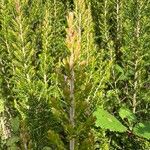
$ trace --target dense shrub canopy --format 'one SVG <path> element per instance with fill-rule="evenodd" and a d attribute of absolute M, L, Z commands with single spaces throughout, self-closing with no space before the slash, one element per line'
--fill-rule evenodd
<path fill-rule="evenodd" d="M 148 150 L 150 146 L 150 113 L 150 33 L 150 0 L 45 0 L 1 0 L 0 3 L 0 149 L 21 150 L 101 150 L 120 150 L 124 149 L 131 150 Z"/>

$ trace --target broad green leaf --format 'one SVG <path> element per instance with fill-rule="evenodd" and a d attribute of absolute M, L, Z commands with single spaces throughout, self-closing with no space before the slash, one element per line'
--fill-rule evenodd
<path fill-rule="evenodd" d="M 96 122 L 96 126 L 99 127 L 103 128 L 104 129 L 109 129 L 110 131 L 123 132 L 124 132 L 128 129 L 123 125 L 122 124 L 122 123 L 112 115 L 103 109 L 102 108 L 98 108 L 94 113 L 94 115 L 97 119 Z"/>
<path fill-rule="evenodd" d="M 136 121 L 137 120 L 135 114 L 131 112 L 128 108 L 120 108 L 119 113 L 120 117 L 124 120 L 124 119 L 128 119 L 129 123 L 132 123 Z"/>
<path fill-rule="evenodd" d="M 53 150 L 51 148 L 46 146 L 47 147 L 45 147 L 41 150 Z"/>
<path fill-rule="evenodd" d="M 150 138 L 150 122 L 146 122 L 144 123 L 139 123 L 133 128 L 133 132 L 134 134 L 147 139 L 149 140 Z"/>

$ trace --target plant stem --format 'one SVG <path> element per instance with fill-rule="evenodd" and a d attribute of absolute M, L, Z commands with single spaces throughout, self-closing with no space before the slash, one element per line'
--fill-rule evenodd
<path fill-rule="evenodd" d="M 134 86 L 134 91 L 135 91 L 133 95 L 133 105 L 132 103 L 133 107 L 133 113 L 135 113 L 136 109 L 137 101 L 136 97 L 137 99 L 137 82 L 138 72 L 136 71 L 134 79 L 135 79 Z M 137 69 L 138 64 L 136 60 L 135 66 L 135 70 L 137 70 Z"/>
<path fill-rule="evenodd" d="M 74 91 L 74 70 L 75 69 L 71 68 L 71 72 L 70 85 L 70 101 L 71 99 L 70 108 L 70 122 L 73 130 L 75 126 L 75 106 Z M 75 148 L 75 138 L 73 137 L 71 137 L 70 142 L 70 150 L 74 150 Z"/>

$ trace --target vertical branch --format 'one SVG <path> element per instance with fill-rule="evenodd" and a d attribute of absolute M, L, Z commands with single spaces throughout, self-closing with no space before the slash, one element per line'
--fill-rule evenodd
<path fill-rule="evenodd" d="M 27 4 L 28 3 L 24 3 L 23 4 L 21 0 L 15 0 L 14 5 L 14 18 L 12 22 L 11 28 L 12 38 L 12 51 L 13 57 L 12 61 L 13 75 L 12 77 L 13 87 L 12 91 L 14 95 L 13 99 L 14 101 L 14 106 L 19 112 L 22 118 L 23 122 L 24 122 L 27 116 L 27 112 L 26 114 L 25 111 L 29 110 L 29 97 L 30 93 L 34 90 L 30 88 L 32 88 L 32 81 L 35 71 L 34 73 L 33 61 L 33 57 L 34 51 L 32 47 L 31 41 L 29 40 L 29 36 L 31 32 L 30 27 L 29 29 L 28 19 L 25 14 L 24 12 L 24 8 Z M 24 149 L 27 149 L 28 141 L 23 138 L 24 139 L 19 139 L 21 140 L 23 145 L 24 145 Z M 29 88 L 24 88 L 27 87 Z"/>
<path fill-rule="evenodd" d="M 10 11 L 11 7 L 10 3 L 7 2 L 3 0 L 0 3 L 0 27 L 1 25 L 0 34 L 0 125 L 1 137 L 2 143 L 6 140 L 12 136 L 12 134 L 10 124 L 10 119 L 12 116 L 12 112 L 10 112 L 10 110 L 12 107 L 10 104 L 11 99 L 12 97 L 11 93 L 12 87 L 10 80 L 10 79 L 12 75 L 11 71 L 12 71 L 10 66 L 12 59 L 11 55 L 10 40 L 10 32 L 9 32 L 11 16 Z"/>
<path fill-rule="evenodd" d="M 75 54 L 77 49 L 75 49 L 75 43 L 76 45 L 75 41 L 76 35 L 74 29 L 74 22 L 73 24 L 74 19 L 74 15 L 71 11 L 71 13 L 69 13 L 69 15 L 67 19 L 68 23 L 67 36 L 66 42 L 67 46 L 70 51 L 70 53 L 71 53 L 69 58 L 68 59 L 69 68 L 70 74 L 69 84 L 70 88 L 70 107 L 69 116 L 70 124 L 72 128 L 73 131 L 75 127 L 75 106 L 74 89 L 75 74 L 74 70 L 75 56 Z M 75 135 L 71 135 L 69 143 L 71 144 L 69 144 L 70 146 L 70 150 L 74 150 L 75 148 L 75 138 L 73 136 Z"/>
<path fill-rule="evenodd" d="M 116 3 L 116 23 L 117 21 L 116 30 L 116 48 L 115 46 L 116 50 L 116 57 L 118 57 L 117 60 L 121 60 L 120 55 L 121 57 L 120 47 L 121 49 L 121 44 L 122 36 L 121 38 L 122 32 L 122 8 L 123 2 L 122 2 L 119 0 L 117 0 Z"/>
<path fill-rule="evenodd" d="M 74 129 L 75 125 L 75 105 L 74 90 L 74 68 L 70 68 L 71 70 L 70 77 L 71 75 L 70 80 L 70 122 L 73 129 Z M 74 150 L 75 148 L 75 138 L 73 137 L 71 137 L 70 142 L 70 150 Z"/>
<path fill-rule="evenodd" d="M 93 118 L 90 114 L 91 110 L 91 107 L 95 104 L 93 98 L 88 99 L 88 95 L 94 96 L 89 92 L 91 92 L 95 89 L 97 85 L 96 80 L 94 83 L 93 80 L 95 80 L 93 74 L 94 68 L 92 68 L 93 63 L 95 63 L 95 59 L 93 59 L 94 56 L 96 52 L 96 47 L 94 43 L 93 32 L 93 27 L 90 7 L 90 3 L 89 2 L 88 4 L 86 0 L 74 0 L 75 9 L 74 13 L 70 12 L 68 18 L 67 17 L 68 24 L 67 33 L 67 37 L 66 41 L 67 47 L 70 53 L 70 55 L 67 59 L 66 69 L 69 64 L 69 69 L 67 69 L 68 74 L 69 96 L 69 122 L 71 127 L 70 132 L 70 137 L 69 146 L 70 150 L 78 149 L 82 149 L 84 146 L 84 149 L 92 147 L 93 141 L 92 133 L 91 129 L 91 125 L 88 121 Z M 92 81 L 93 83 L 93 89 L 91 87 L 87 88 Z M 82 127 L 89 131 L 83 133 Z M 79 128 L 78 132 L 74 130 Z M 80 140 L 82 135 L 82 137 L 83 141 Z M 80 98 L 78 97 L 82 97 L 82 101 Z M 84 133 L 84 137 L 83 139 L 83 135 Z"/>
<path fill-rule="evenodd" d="M 138 65 L 138 61 L 136 59 L 135 68 L 136 73 L 135 71 L 134 82 L 134 88 L 133 101 L 132 105 L 133 107 L 133 113 L 137 112 L 136 111 L 137 101 L 137 84 L 138 86 L 137 82 L 138 74 L 137 69 Z"/>
<path fill-rule="evenodd" d="M 103 17 L 104 21 L 104 37 L 105 39 L 104 40 L 108 41 L 109 38 L 108 31 L 107 16 L 108 14 L 108 1 L 106 0 L 104 2 L 104 8 L 103 6 L 104 10 L 104 19 Z"/>
<path fill-rule="evenodd" d="M 138 9 L 141 9 L 137 6 L 139 6 L 139 1 L 137 1 L 136 0 L 135 5 L 137 12 L 135 20 L 135 32 L 134 30 L 135 34 L 135 44 L 134 42 L 135 46 L 135 51 L 136 49 L 135 56 L 136 58 L 134 59 L 136 59 L 134 68 L 135 72 L 134 76 L 134 80 L 133 87 L 134 85 L 133 90 L 134 88 L 133 100 L 132 104 L 133 108 L 133 113 L 137 112 L 136 111 L 137 101 L 137 96 L 138 80 L 138 73 L 139 75 L 138 71 L 139 72 L 138 68 L 139 64 L 139 57 L 138 59 L 139 55 L 139 51 L 138 53 L 139 49 L 139 45 L 140 29 L 140 11 L 142 11 Z"/>

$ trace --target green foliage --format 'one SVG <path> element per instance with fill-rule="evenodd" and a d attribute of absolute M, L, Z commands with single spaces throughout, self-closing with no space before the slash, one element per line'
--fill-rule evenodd
<path fill-rule="evenodd" d="M 148 0 L 84 0 L 1 0 L 0 3 L 0 149 L 27 149 L 31 150 L 56 149 L 68 149 L 72 150 L 76 149 L 87 150 L 102 149 L 106 150 L 111 149 L 138 149 L 142 150 L 149 149 L 149 135 L 150 77 L 149 73 L 150 59 L 150 23 L 150 1 Z M 97 117 L 96 123 L 97 127 L 94 126 L 95 120 L 92 113 Z"/>
<path fill-rule="evenodd" d="M 98 108 L 94 113 L 95 118 L 96 116 L 96 121 L 95 125 L 98 127 L 102 127 L 101 128 L 106 130 L 109 129 L 110 131 L 119 132 L 128 132 L 127 127 L 126 127 L 117 119 L 112 115 L 103 109 L 102 108 Z M 150 139 L 150 123 L 148 122 L 144 123 L 139 123 L 134 126 L 132 130 L 131 128 L 131 132 L 135 133 L 134 134 L 147 139 Z M 132 122 L 133 124 L 136 120 L 136 117 L 129 109 L 125 108 L 121 108 L 119 112 L 120 117 L 124 120 L 126 119 L 128 120 L 130 124 L 129 123 L 128 128 L 130 128 Z"/>
<path fill-rule="evenodd" d="M 15 143 L 16 143 L 20 140 L 19 137 L 15 136 L 14 136 L 10 138 L 9 138 L 7 142 L 7 146 L 12 147 L 10 148 L 15 147 Z"/>
<path fill-rule="evenodd" d="M 119 112 L 119 116 L 124 120 L 127 119 L 130 124 L 136 122 L 137 120 L 136 116 L 134 116 L 136 115 L 132 113 L 129 109 L 125 108 L 120 108 Z"/>
<path fill-rule="evenodd" d="M 61 139 L 59 135 L 60 134 L 58 134 L 51 130 L 49 130 L 48 133 L 48 137 L 52 145 L 54 145 L 55 148 L 62 150 L 65 148 L 64 144 Z"/>
<path fill-rule="evenodd" d="M 104 129 L 109 129 L 111 131 L 119 132 L 123 132 L 127 131 L 127 128 L 124 126 L 123 126 L 121 122 L 112 115 L 103 109 L 102 108 L 98 108 L 94 113 L 94 115 L 95 115 L 97 119 L 96 122 L 96 126 L 99 127 L 103 128 Z"/>
<path fill-rule="evenodd" d="M 49 147 L 45 147 L 41 150 L 53 150 Z"/>
<path fill-rule="evenodd" d="M 133 130 L 134 134 L 139 135 L 137 136 L 143 137 L 147 139 L 150 139 L 150 122 L 146 122 L 144 123 L 140 123 L 136 124 L 136 125 Z"/>
<path fill-rule="evenodd" d="M 18 130 L 19 132 L 20 120 L 18 116 L 16 117 L 11 119 L 10 123 L 11 125 L 11 127 L 14 133 L 17 133 Z"/>

